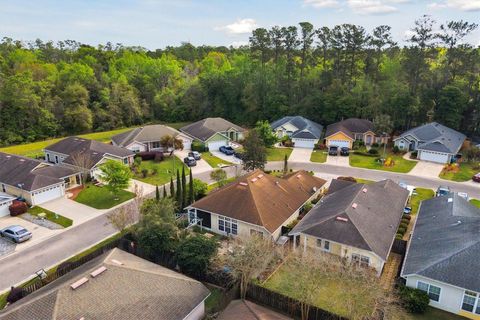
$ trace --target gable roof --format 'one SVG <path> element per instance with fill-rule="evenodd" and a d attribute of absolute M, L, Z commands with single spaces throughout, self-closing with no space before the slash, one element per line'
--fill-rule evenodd
<path fill-rule="evenodd" d="M 159 141 L 163 137 L 169 135 L 175 137 L 181 133 L 179 131 L 171 127 L 159 124 L 149 125 L 133 129 L 116 135 L 112 137 L 112 141 L 117 145 L 121 147 L 126 147 L 135 141 L 142 143 L 146 142 L 155 141 Z"/>
<path fill-rule="evenodd" d="M 297 131 L 293 132 L 291 136 L 292 138 L 315 139 L 320 139 L 323 130 L 323 126 L 317 123 L 305 118 L 301 116 L 287 116 L 275 121 L 271 125 L 272 129 L 275 130 L 280 127 L 288 123 L 290 123 L 298 129 Z"/>
<path fill-rule="evenodd" d="M 68 168 L 64 166 L 52 166 L 38 160 L 0 152 L 0 182 L 17 188 L 20 184 L 23 190 L 32 191 L 64 182 L 62 178 L 78 173 L 78 171 L 72 168 Z"/>
<path fill-rule="evenodd" d="M 247 130 L 226 120 L 217 116 L 216 118 L 206 118 L 188 125 L 181 128 L 180 131 L 185 133 L 189 135 L 202 141 L 206 141 L 211 137 L 218 132 L 223 132 L 233 128 L 241 133 Z"/>
<path fill-rule="evenodd" d="M 183 319 L 199 304 L 209 295 L 209 291 L 202 283 L 118 249 L 114 249 L 106 254 L 83 265 L 31 294 L 0 312 L 0 319 L 5 320 L 55 319 L 76 320 L 84 318 L 89 319 Z M 74 290 L 69 286 L 83 277 L 89 278 L 87 282 Z M 90 273 L 101 267 L 105 267 L 106 271 L 93 278 Z M 116 261 L 122 263 L 120 266 Z"/>
<path fill-rule="evenodd" d="M 365 119 L 353 118 L 349 118 L 344 120 L 331 124 L 327 127 L 325 136 L 328 137 L 340 131 L 344 133 L 351 138 L 354 139 L 354 133 L 360 133 L 362 134 L 371 131 L 373 132 L 374 127 L 373 123 L 369 120 Z"/>
<path fill-rule="evenodd" d="M 225 310 L 221 312 L 221 313 L 217 319 L 220 320 L 281 320 L 289 320 L 293 319 L 279 313 L 254 303 L 247 300 L 242 300 L 234 300 L 229 303 Z"/>
<path fill-rule="evenodd" d="M 409 130 L 403 133 L 394 140 L 398 140 L 407 136 L 413 136 L 418 141 L 424 142 L 416 147 L 417 149 L 431 151 L 449 153 L 455 154 L 459 151 L 466 137 L 464 134 L 436 122 L 431 122 Z"/>
<path fill-rule="evenodd" d="M 103 143 L 98 141 L 73 136 L 60 140 L 60 141 L 45 148 L 45 151 L 51 151 L 69 156 L 62 162 L 73 165 L 77 165 L 75 158 L 79 156 L 84 156 L 89 160 L 83 161 L 89 170 L 91 168 L 96 164 L 106 155 L 110 155 L 115 157 L 122 158 L 133 156 L 133 152 L 127 149 L 109 144 Z"/>
<path fill-rule="evenodd" d="M 473 262 L 480 262 L 480 210 L 461 197 L 453 193 L 423 201 L 420 208 L 406 255 L 402 272 L 402 276 L 415 274 L 478 292 L 480 291 L 480 279 L 478 275 L 478 264 Z"/>
<path fill-rule="evenodd" d="M 241 177 L 235 181 L 213 192 L 207 196 L 195 202 L 190 206 L 198 209 L 207 211 L 263 227 L 270 232 L 274 232 L 297 210 L 315 193 L 314 188 L 319 189 L 327 182 L 325 180 L 315 177 L 304 171 L 295 172 L 281 178 L 266 174 L 260 170 L 256 170 Z"/>
<path fill-rule="evenodd" d="M 391 180 L 384 180 L 371 184 L 357 184 L 345 185 L 337 191 L 327 195 L 294 227 L 290 234 L 302 233 L 329 240 L 373 252 L 384 260 L 387 258 L 403 213 L 404 207 L 409 195 L 408 191 Z"/>

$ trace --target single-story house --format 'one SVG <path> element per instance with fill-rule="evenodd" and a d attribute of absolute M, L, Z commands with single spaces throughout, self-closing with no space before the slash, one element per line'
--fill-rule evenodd
<path fill-rule="evenodd" d="M 478 274 L 480 263 L 480 210 L 457 194 L 451 193 L 445 196 L 432 198 L 421 203 L 418 214 L 409 243 L 401 273 L 401 277 L 405 278 L 407 286 L 424 290 L 430 297 L 430 305 L 434 307 L 472 319 L 480 319 L 480 278 Z"/>
<path fill-rule="evenodd" d="M 210 294 L 209 290 L 200 282 L 176 272 L 133 255 L 116 248 L 88 262 L 0 311 L 0 319 L 4 320 L 57 319 L 114 319 L 121 320 L 140 319 L 199 320 L 205 317 L 205 300 Z"/>
<path fill-rule="evenodd" d="M 0 217 L 8 216 L 10 213 L 9 208 L 12 204 L 16 197 L 13 196 L 3 192 L 0 192 Z"/>
<path fill-rule="evenodd" d="M 408 199 L 408 191 L 391 180 L 385 180 L 370 184 L 355 183 L 334 179 L 326 196 L 293 228 L 289 234 L 295 237 L 295 247 L 300 246 L 305 250 L 309 249 L 334 254 L 360 265 L 373 268 L 380 275 L 386 262 L 395 238 L 396 232 L 401 220 L 404 208 Z"/>
<path fill-rule="evenodd" d="M 135 153 L 133 151 L 117 146 L 83 138 L 72 136 L 61 140 L 49 146 L 44 149 L 45 157 L 47 162 L 55 164 L 62 164 L 73 167 L 87 170 L 92 178 L 98 179 L 101 175 L 100 166 L 108 160 L 115 160 L 121 162 L 126 165 L 132 165 Z"/>
<path fill-rule="evenodd" d="M 283 320 L 293 320 L 293 319 L 284 315 L 259 305 L 247 300 L 239 300 L 232 300 L 228 305 L 221 313 L 217 319 L 218 320 Z"/>
<path fill-rule="evenodd" d="M 242 140 L 246 131 L 245 129 L 222 118 L 216 117 L 218 118 L 206 118 L 191 124 L 185 126 L 180 129 L 180 131 L 190 137 L 203 143 L 212 151 L 219 150 L 220 147 L 228 145 L 230 141 L 236 142 Z"/>
<path fill-rule="evenodd" d="M 149 125 L 133 129 L 116 135 L 112 137 L 112 144 L 132 151 L 136 153 L 139 152 L 150 151 L 168 151 L 173 149 L 173 145 L 165 150 L 160 143 L 162 138 L 166 136 L 171 136 L 182 141 L 183 143 L 183 149 L 190 150 L 192 141 L 193 139 L 173 128 L 159 124 Z"/>
<path fill-rule="evenodd" d="M 326 128 L 325 141 L 327 146 L 335 146 L 353 148 L 353 141 L 363 141 L 365 145 L 369 146 L 375 143 L 379 144 L 388 142 L 388 135 L 380 136 L 376 135 L 374 128 L 374 124 L 370 121 L 366 119 L 350 118 L 331 124 Z"/>
<path fill-rule="evenodd" d="M 298 171 L 281 178 L 266 174 L 260 170 L 255 170 L 249 173 L 211 193 L 187 207 L 190 223 L 197 223 L 207 229 L 219 234 L 246 237 L 254 234 L 268 236 L 275 240 L 282 234 L 282 226 L 288 225 L 297 218 L 306 203 L 319 196 L 326 181 L 313 176 L 305 171 Z"/>
<path fill-rule="evenodd" d="M 317 144 L 322 135 L 323 127 L 319 124 L 301 116 L 286 116 L 276 121 L 271 124 L 272 129 L 278 138 L 282 138 L 286 136 L 290 137 L 295 147 L 308 148 L 314 148 L 315 144 Z"/>
<path fill-rule="evenodd" d="M 450 163 L 455 160 L 457 155 L 461 148 L 466 138 L 464 134 L 440 124 L 436 122 L 432 122 L 409 130 L 403 133 L 398 137 L 393 140 L 395 145 L 401 150 L 410 151 L 418 151 L 417 158 L 422 160 L 440 163 Z"/>
<path fill-rule="evenodd" d="M 23 157 L 0 152 L 0 191 L 15 197 L 23 198 L 31 205 L 37 205 L 65 196 L 65 191 L 81 184 L 81 173 L 75 168 L 62 165 L 56 166 L 33 159 Z"/>

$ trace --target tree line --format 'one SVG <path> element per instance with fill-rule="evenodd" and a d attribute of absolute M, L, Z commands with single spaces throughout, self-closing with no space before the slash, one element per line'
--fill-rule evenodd
<path fill-rule="evenodd" d="M 69 40 L 56 43 L 38 41 L 25 43 L 5 37 L 0 43 L 0 145 L 22 143 L 58 136 L 100 131 L 152 122 L 192 121 L 211 116 L 223 117 L 244 126 L 252 126 L 259 120 L 274 120 L 286 115 L 299 114 L 325 125 L 349 117 L 358 117 L 390 122 L 393 129 L 399 131 L 433 120 L 472 135 L 477 134 L 480 120 L 480 49 L 465 43 L 466 37 L 479 26 L 465 21 L 450 21 L 439 24 L 429 16 L 422 16 L 413 24 L 407 45 L 401 46 L 393 41 L 390 26 L 378 26 L 369 32 L 360 26 L 351 24 L 315 28 L 311 23 L 301 22 L 298 26 L 259 28 L 253 31 L 248 45 L 238 48 L 196 46 L 186 43 L 179 46 L 151 51 L 138 47 L 126 47 L 109 43 L 95 47 Z"/>

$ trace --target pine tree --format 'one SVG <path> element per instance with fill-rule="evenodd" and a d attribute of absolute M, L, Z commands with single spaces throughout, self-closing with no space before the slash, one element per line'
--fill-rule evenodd
<path fill-rule="evenodd" d="M 163 197 L 166 198 L 168 197 L 165 185 L 163 187 Z"/>
<path fill-rule="evenodd" d="M 285 175 L 288 171 L 288 159 L 287 154 L 285 154 L 284 159 L 284 166 L 283 171 Z"/>
<path fill-rule="evenodd" d="M 173 181 L 173 177 L 171 177 L 170 186 L 170 197 L 174 198 L 175 196 L 175 187 Z"/>
<path fill-rule="evenodd" d="M 186 181 L 185 166 L 183 166 L 182 173 L 182 208 L 185 208 L 187 205 L 187 192 Z"/>
<path fill-rule="evenodd" d="M 177 168 L 177 173 L 176 178 L 177 176 L 176 185 L 176 197 L 175 197 L 177 204 L 177 206 L 179 210 L 183 209 L 182 207 L 181 209 L 182 203 L 182 188 L 180 174 L 178 169 Z"/>
<path fill-rule="evenodd" d="M 193 177 L 192 170 L 190 170 L 189 177 L 189 204 L 191 204 L 193 203 L 195 199 L 194 198 L 194 194 Z"/>
<path fill-rule="evenodd" d="M 156 200 L 159 201 L 160 199 L 160 194 L 158 185 L 156 185 L 156 192 L 155 197 L 156 195 Z"/>

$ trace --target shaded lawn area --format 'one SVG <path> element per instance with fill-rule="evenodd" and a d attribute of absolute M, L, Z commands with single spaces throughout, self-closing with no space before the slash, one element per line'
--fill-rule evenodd
<path fill-rule="evenodd" d="M 213 168 L 219 168 L 218 164 L 231 165 L 234 163 L 229 162 L 215 156 L 209 152 L 203 152 L 202 154 L 201 152 L 202 159 L 203 159 Z"/>
<path fill-rule="evenodd" d="M 434 197 L 435 196 L 435 192 L 431 189 L 421 188 L 417 188 L 415 189 L 417 194 L 412 195 L 411 199 L 410 199 L 409 203 L 412 209 L 411 215 L 412 214 L 413 215 L 417 214 L 420 204 L 423 200 L 426 200 Z"/>
<path fill-rule="evenodd" d="M 223 292 L 218 288 L 209 288 L 209 289 L 211 293 L 209 297 L 205 300 L 205 304 L 206 314 L 208 314 L 216 311 L 221 301 Z"/>
<path fill-rule="evenodd" d="M 69 227 L 73 224 L 72 220 L 61 215 L 57 215 L 53 212 L 38 206 L 34 206 L 36 207 L 29 208 L 27 212 L 28 213 L 32 215 L 37 216 L 41 213 L 45 213 L 46 214 L 45 219 L 60 225 L 64 227 L 65 228 Z"/>
<path fill-rule="evenodd" d="M 442 179 L 454 181 L 459 182 L 463 182 L 471 180 L 473 175 L 474 175 L 479 172 L 480 172 L 479 165 L 478 163 L 466 162 L 462 162 L 459 167 L 459 171 L 457 172 L 446 171 L 442 171 L 439 176 Z"/>
<path fill-rule="evenodd" d="M 355 178 L 357 182 L 357 183 L 370 184 L 375 183 L 375 181 L 371 180 L 363 179 L 359 178 Z"/>
<path fill-rule="evenodd" d="M 124 190 L 120 190 L 117 195 L 114 196 L 106 187 L 99 187 L 92 184 L 87 184 L 83 190 L 79 193 L 75 200 L 75 201 L 97 209 L 108 209 L 122 203 L 135 197 L 134 193 Z"/>
<path fill-rule="evenodd" d="M 467 318 L 454 314 L 438 309 L 429 306 L 424 314 L 408 314 L 407 319 L 410 320 L 466 320 Z"/>
<path fill-rule="evenodd" d="M 473 205 L 477 207 L 478 208 L 480 208 L 480 200 L 476 199 L 471 199 L 469 202 Z"/>
<path fill-rule="evenodd" d="M 395 164 L 393 166 L 389 167 L 384 166 L 377 160 L 381 155 L 371 156 L 363 155 L 354 153 L 350 153 L 350 157 L 349 161 L 351 166 L 369 169 L 373 169 L 386 171 L 403 173 L 407 173 L 412 170 L 415 165 L 416 165 L 416 161 L 412 161 L 404 159 L 401 155 L 387 154 L 387 158 L 391 157 Z"/>
<path fill-rule="evenodd" d="M 285 157 L 286 154 L 288 159 L 293 149 L 291 148 L 277 148 L 271 147 L 273 148 L 266 148 L 267 154 L 267 161 L 283 161 Z"/>
<path fill-rule="evenodd" d="M 171 157 L 165 157 L 163 161 L 159 162 L 156 162 L 153 160 L 142 161 L 137 173 L 134 174 L 134 179 L 147 183 L 154 185 L 162 185 L 170 182 L 171 176 L 175 181 L 177 168 L 179 170 L 180 176 L 184 166 L 186 175 L 188 175 L 190 171 L 188 167 L 178 158 L 175 156 Z M 142 170 L 147 169 L 148 173 L 146 177 L 143 177 Z"/>
<path fill-rule="evenodd" d="M 207 188 L 207 194 L 220 186 L 220 183 L 216 182 L 215 183 L 209 184 Z M 231 182 L 235 181 L 236 178 L 234 177 L 230 177 L 232 178 L 227 178 L 223 183 L 223 185 L 225 185 Z"/>
<path fill-rule="evenodd" d="M 311 155 L 310 161 L 313 162 L 322 163 L 326 162 L 327 157 L 327 153 L 325 151 L 319 150 L 314 150 Z"/>

